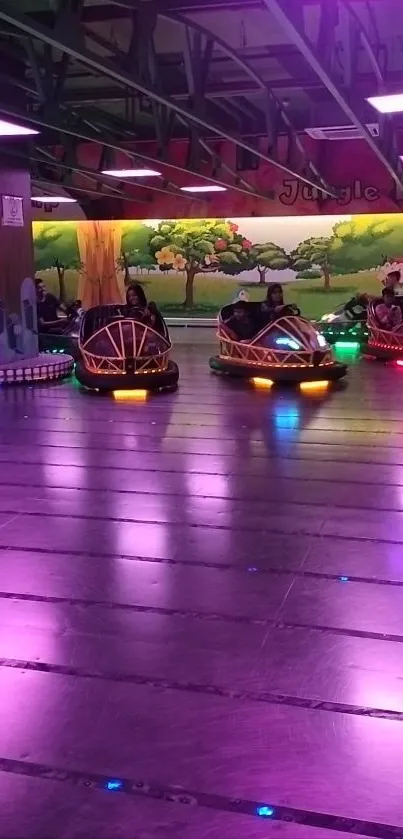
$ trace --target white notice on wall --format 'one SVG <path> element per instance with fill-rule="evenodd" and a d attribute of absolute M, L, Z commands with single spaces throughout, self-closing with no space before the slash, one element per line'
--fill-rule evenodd
<path fill-rule="evenodd" d="M 20 227 L 24 226 L 23 201 L 21 197 L 6 195 L 2 195 L 2 225 L 7 226 Z"/>

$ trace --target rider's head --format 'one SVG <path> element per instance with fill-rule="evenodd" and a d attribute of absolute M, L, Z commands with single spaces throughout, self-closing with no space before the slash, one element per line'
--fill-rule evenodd
<path fill-rule="evenodd" d="M 283 291 L 282 286 L 278 283 L 274 283 L 269 285 L 267 291 L 267 302 L 270 306 L 274 306 L 274 307 L 283 305 L 284 302 L 283 297 Z"/>
<path fill-rule="evenodd" d="M 38 301 L 40 301 L 44 299 L 46 295 L 46 287 L 42 280 L 39 278 L 35 278 L 36 296 Z"/>
<path fill-rule="evenodd" d="M 392 270 L 394 271 L 389 272 L 386 278 L 385 282 L 385 286 L 388 288 L 392 289 L 396 287 L 399 283 L 401 278 L 400 271 L 396 270 Z"/>
<path fill-rule="evenodd" d="M 248 313 L 248 304 L 244 301 L 241 300 L 234 304 L 233 314 L 236 320 L 242 320 L 246 318 Z"/>
<path fill-rule="evenodd" d="M 145 308 L 147 305 L 147 301 L 145 293 L 142 287 L 139 283 L 133 283 L 128 286 L 126 293 L 126 302 L 128 306 L 134 307 Z"/>

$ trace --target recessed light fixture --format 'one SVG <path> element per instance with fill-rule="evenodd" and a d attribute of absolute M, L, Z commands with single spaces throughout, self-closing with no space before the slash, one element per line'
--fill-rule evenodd
<path fill-rule="evenodd" d="M 0 136 L 20 136 L 35 135 L 39 133 L 37 130 L 24 126 L 18 125 L 2 119 L 0 119 Z"/>
<path fill-rule="evenodd" d="M 53 196 L 47 195 L 49 196 L 31 196 L 31 201 L 46 204 L 59 204 L 76 203 L 76 199 L 70 197 L 64 196 Z"/>
<path fill-rule="evenodd" d="M 155 170 L 149 169 L 134 169 L 130 169 L 102 170 L 102 174 L 107 175 L 118 178 L 136 178 L 148 177 L 161 176 L 161 173 Z"/>
<path fill-rule="evenodd" d="M 209 184 L 205 185 L 201 185 L 181 187 L 180 190 L 185 192 L 194 193 L 222 192 L 226 191 L 226 187 L 215 184 Z"/>
<path fill-rule="evenodd" d="M 368 98 L 367 101 L 379 112 L 385 114 L 397 113 L 403 111 L 403 93 L 396 94 L 392 94 L 376 96 Z"/>

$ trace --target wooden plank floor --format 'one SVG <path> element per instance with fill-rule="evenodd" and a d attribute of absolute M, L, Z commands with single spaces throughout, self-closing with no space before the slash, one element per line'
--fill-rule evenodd
<path fill-rule="evenodd" d="M 48 387 L 0 390 L 0 839 L 306 839 L 355 836 L 403 837 L 403 800 L 400 773 L 403 756 L 403 370 L 362 362 L 352 368 L 347 387 L 330 393 L 262 392 L 208 374 L 209 346 L 180 345 L 176 354 L 182 375 L 178 393 L 127 404 L 83 394 L 70 382 Z"/>

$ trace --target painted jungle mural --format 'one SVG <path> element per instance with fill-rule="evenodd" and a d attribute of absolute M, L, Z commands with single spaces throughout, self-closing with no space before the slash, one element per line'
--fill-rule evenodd
<path fill-rule="evenodd" d="M 142 283 L 149 300 L 155 301 L 165 315 L 212 316 L 223 305 L 231 301 L 243 288 L 252 301 L 264 297 L 266 284 L 276 281 L 284 283 L 286 296 L 294 300 L 307 317 L 316 318 L 335 307 L 358 290 L 374 292 L 379 288 L 376 269 L 386 261 L 403 257 L 403 214 L 380 215 L 285 217 L 279 218 L 197 219 L 149 221 L 38 221 L 33 223 L 36 274 L 44 280 L 50 290 L 65 301 L 79 299 L 85 308 L 101 303 L 120 302 L 129 283 L 135 281 Z"/>

